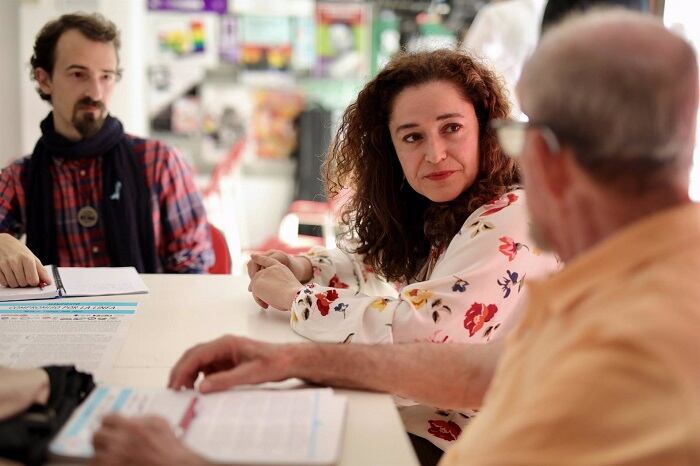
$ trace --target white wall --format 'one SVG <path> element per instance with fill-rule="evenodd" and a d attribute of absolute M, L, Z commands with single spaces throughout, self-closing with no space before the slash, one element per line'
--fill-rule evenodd
<path fill-rule="evenodd" d="M 20 0 L 2 0 L 0 4 L 0 43 L 5 44 L 0 50 L 0 106 L 0 168 L 4 167 L 21 155 L 20 122 L 21 108 L 19 94 L 21 77 L 18 73 L 19 56 L 18 52 L 17 39 L 19 32 L 18 16 Z"/>
<path fill-rule="evenodd" d="M 145 37 L 145 24 L 146 4 L 145 0 L 104 0 L 99 11 L 117 25 L 121 32 L 120 66 L 124 69 L 123 77 L 117 86 L 111 105 L 111 112 L 122 121 L 127 132 L 142 136 L 147 136 L 148 124 L 146 101 L 146 86 Z"/>
<path fill-rule="evenodd" d="M 700 53 L 700 6 L 697 2 L 693 2 L 686 0 L 665 0 L 664 11 L 664 21 L 667 26 L 686 37 L 695 47 L 696 53 Z M 696 139 L 696 149 L 695 147 L 693 166 L 690 176 L 690 197 L 696 201 L 700 201 L 700 113 L 697 122 L 698 127 Z"/>
<path fill-rule="evenodd" d="M 29 80 L 29 60 L 36 35 L 45 23 L 63 14 L 76 11 L 99 12 L 114 22 L 121 31 L 122 47 L 120 53 L 121 66 L 124 70 L 124 77 L 115 90 L 109 110 L 124 123 L 126 131 L 140 135 L 146 135 L 147 121 L 145 110 L 145 86 L 143 46 L 143 31 L 146 3 L 142 0 L 22 0 L 20 4 L 19 17 L 19 27 L 14 37 L 19 37 L 18 41 L 11 40 L 4 43 L 18 43 L 20 67 L 16 70 L 20 85 L 21 127 L 15 131 L 21 134 L 21 152 L 29 154 L 40 135 L 39 124 L 51 108 L 40 99 L 34 88 L 34 83 Z M 0 4 L 4 8 L 7 0 L 1 0 Z"/>

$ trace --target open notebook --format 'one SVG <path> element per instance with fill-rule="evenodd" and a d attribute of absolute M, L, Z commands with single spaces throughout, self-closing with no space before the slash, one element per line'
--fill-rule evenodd
<path fill-rule="evenodd" d="M 138 293 L 148 293 L 148 289 L 134 267 L 95 267 L 91 268 L 75 267 L 56 267 L 49 264 L 46 269 L 53 278 L 53 283 L 42 287 L 10 288 L 0 286 L 0 301 L 11 301 L 67 297 L 115 295 Z"/>
<path fill-rule="evenodd" d="M 100 386 L 96 388 L 71 417 L 50 445 L 50 452 L 54 457 L 86 460 L 93 455 L 91 439 L 103 415 L 109 412 L 117 412 L 127 416 L 155 414 L 164 417 L 190 448 L 209 460 L 220 464 L 299 465 L 332 465 L 338 463 L 347 402 L 346 397 L 337 395 L 330 388 L 282 390 L 240 389 L 213 394 L 202 395 L 190 390 L 177 392 L 164 389 L 139 389 Z"/>

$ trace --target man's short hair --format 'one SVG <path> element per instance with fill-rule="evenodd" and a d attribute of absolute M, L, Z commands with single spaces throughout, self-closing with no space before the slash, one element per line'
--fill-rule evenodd
<path fill-rule="evenodd" d="M 549 125 L 562 142 L 572 148 L 578 165 L 600 183 L 620 189 L 628 194 L 643 193 L 650 189 L 671 186 L 681 175 L 686 176 L 692 160 L 698 99 L 698 67 L 695 52 L 689 43 L 666 29 L 657 17 L 619 9 L 595 11 L 572 17 L 553 27 L 546 33 L 538 49 L 524 68 L 519 88 L 523 109 L 532 121 Z M 621 34 L 620 30 L 631 31 L 635 28 L 656 29 L 659 34 Z M 615 24 L 615 28 L 602 29 L 596 28 L 607 23 Z"/>
<path fill-rule="evenodd" d="M 31 68 L 31 78 L 35 80 L 35 73 L 38 68 L 44 69 L 48 74 L 52 75 L 56 57 L 56 46 L 61 36 L 69 30 L 77 30 L 87 38 L 94 41 L 106 43 L 111 42 L 114 46 L 118 64 L 119 60 L 118 54 L 120 46 L 119 31 L 114 23 L 98 13 L 80 13 L 65 14 L 56 19 L 49 22 L 43 27 L 37 36 L 33 49 L 33 54 L 30 60 Z M 37 92 L 43 100 L 50 101 L 50 95 L 44 94 L 37 86 Z M 122 73 L 117 69 L 117 78 Z"/>
<path fill-rule="evenodd" d="M 638 11 L 647 11 L 648 7 L 648 0 L 548 0 L 543 13 L 540 33 L 541 35 L 552 26 L 561 21 L 569 15 L 576 13 L 582 13 L 593 8 L 610 7 L 622 7 Z"/>

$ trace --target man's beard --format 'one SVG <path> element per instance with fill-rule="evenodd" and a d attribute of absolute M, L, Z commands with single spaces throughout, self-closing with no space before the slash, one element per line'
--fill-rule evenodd
<path fill-rule="evenodd" d="M 85 97 L 77 102 L 74 108 L 73 114 L 71 122 L 75 128 L 83 138 L 88 138 L 96 134 L 100 129 L 105 120 L 105 107 L 103 103 L 99 101 L 95 101 L 88 97 Z M 81 116 L 79 113 L 81 106 L 94 106 L 99 108 L 100 112 L 97 116 L 91 112 L 84 112 Z"/>

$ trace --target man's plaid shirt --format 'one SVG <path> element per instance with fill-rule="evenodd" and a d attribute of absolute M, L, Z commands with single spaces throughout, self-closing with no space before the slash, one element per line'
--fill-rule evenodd
<path fill-rule="evenodd" d="M 155 243 L 161 263 L 159 272 L 201 273 L 206 271 L 214 260 L 202 199 L 195 187 L 190 168 L 181 158 L 177 152 L 157 140 L 144 140 L 128 136 L 135 142 L 133 149 L 136 156 L 142 157 L 145 165 L 147 185 L 150 190 Z M 87 267 L 110 266 L 107 250 L 104 226 L 100 217 L 95 227 L 83 227 L 78 222 L 77 217 L 79 209 L 87 205 L 99 208 L 103 194 L 103 183 L 100 157 L 75 160 L 54 159 L 52 174 L 54 186 L 53 197 L 57 223 L 58 265 Z M 21 181 L 29 156 L 18 160 L 0 172 L 0 233 L 9 233 L 17 237 L 25 233 L 25 216 L 26 198 Z"/>

